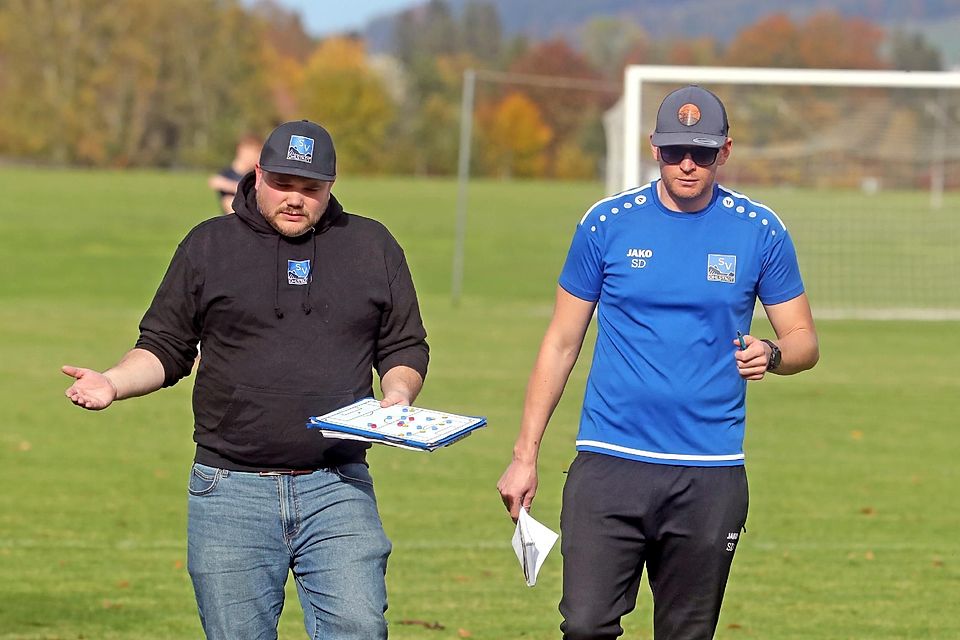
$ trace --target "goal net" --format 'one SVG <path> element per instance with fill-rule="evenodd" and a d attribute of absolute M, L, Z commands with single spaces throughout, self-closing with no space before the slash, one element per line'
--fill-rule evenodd
<path fill-rule="evenodd" d="M 669 91 L 689 83 L 699 84 L 719 95 L 727 108 L 734 151 L 730 160 L 720 171 L 719 182 L 773 208 L 785 222 L 796 243 L 808 295 L 817 317 L 960 319 L 960 73 L 638 66 L 627 68 L 621 117 L 607 118 L 609 147 L 608 178 L 612 192 L 642 184 L 658 176 L 658 168 L 650 153 L 648 135 L 654 129 L 658 104 Z"/>

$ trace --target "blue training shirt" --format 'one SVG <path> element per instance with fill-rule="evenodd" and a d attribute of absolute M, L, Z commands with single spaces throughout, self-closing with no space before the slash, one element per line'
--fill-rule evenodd
<path fill-rule="evenodd" d="M 582 410 L 576 449 L 655 463 L 692 466 L 742 466 L 746 383 L 739 375 L 734 358 L 736 331 L 749 332 L 757 297 L 766 305 L 790 301 L 804 291 L 793 244 L 783 222 L 770 208 L 716 184 L 710 204 L 699 213 L 671 212 L 659 201 L 656 182 L 599 201 L 580 219 L 559 280 L 560 287 L 578 298 L 597 302 L 598 334 Z"/>

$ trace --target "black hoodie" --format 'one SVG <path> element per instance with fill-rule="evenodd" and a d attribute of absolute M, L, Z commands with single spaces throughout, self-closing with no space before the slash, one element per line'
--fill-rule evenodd
<path fill-rule="evenodd" d="M 317 430 L 306 428 L 307 419 L 372 395 L 372 368 L 382 375 L 394 366 L 405 365 L 426 376 L 428 350 L 413 283 L 402 249 L 384 226 L 374 220 L 347 213 L 333 196 L 317 227 L 296 239 L 282 236 L 264 220 L 257 207 L 253 172 L 243 178 L 234 202 L 235 213 L 208 220 L 195 227 L 180 244 L 153 301 L 142 320 L 137 347 L 152 352 L 164 366 L 166 387 L 191 373 L 199 342 L 202 353 L 193 394 L 197 462 L 238 471 L 311 469 L 364 460 L 366 445 L 351 441 L 324 439 Z M 310 260 L 310 276 L 305 278 L 302 261 Z"/>

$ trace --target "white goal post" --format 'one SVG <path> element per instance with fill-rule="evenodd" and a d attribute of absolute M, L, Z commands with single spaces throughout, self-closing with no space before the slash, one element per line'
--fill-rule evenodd
<path fill-rule="evenodd" d="M 645 82 L 774 85 L 948 89 L 960 89 L 960 72 L 935 72 L 804 69 L 630 65 L 625 70 L 624 101 L 624 132 L 625 148 L 623 168 L 623 186 L 640 184 L 640 157 L 647 147 L 647 132 L 641 131 L 642 111 L 642 87 Z"/>
<path fill-rule="evenodd" d="M 960 320 L 960 72 L 928 72 L 633 65 L 625 69 L 621 150 L 608 149 L 623 164 L 608 161 L 608 182 L 617 190 L 644 184 L 658 173 L 648 147 L 660 100 L 670 91 L 686 84 L 699 84 L 718 94 L 727 107 L 734 142 L 732 159 L 720 172 L 721 183 L 761 200 L 782 214 L 798 246 L 802 267 L 814 309 L 820 316 Z"/>

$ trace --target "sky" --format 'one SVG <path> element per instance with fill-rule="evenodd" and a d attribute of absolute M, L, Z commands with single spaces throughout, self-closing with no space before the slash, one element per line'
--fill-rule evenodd
<path fill-rule="evenodd" d="M 362 29 L 371 18 L 420 4 L 426 0 L 279 0 L 280 4 L 297 11 L 301 14 L 305 29 L 312 35 L 318 36 L 345 31 Z"/>

